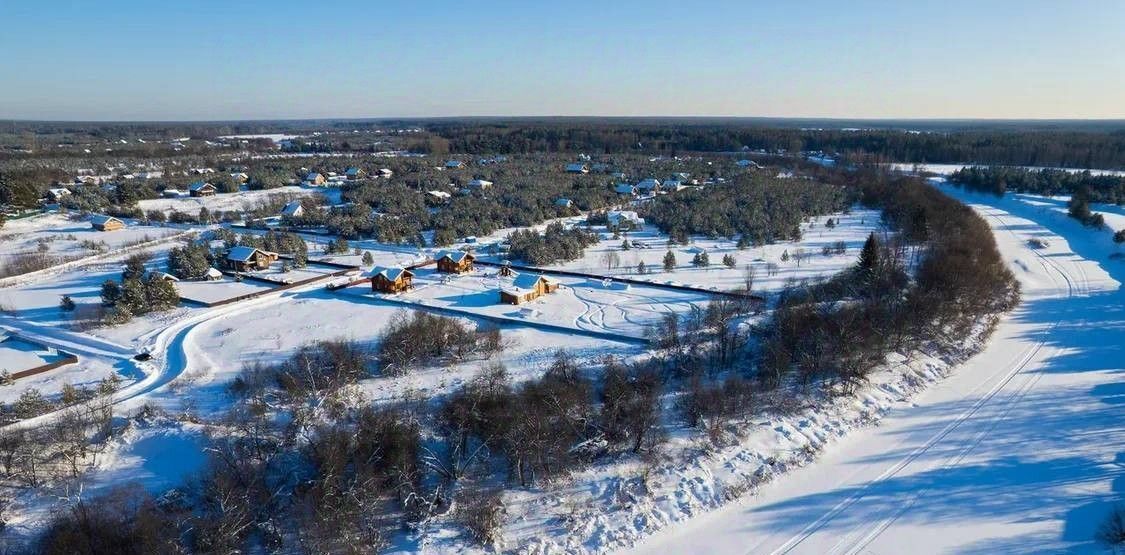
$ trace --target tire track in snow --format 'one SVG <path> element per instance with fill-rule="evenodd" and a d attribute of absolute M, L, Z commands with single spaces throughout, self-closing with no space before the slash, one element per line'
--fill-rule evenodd
<path fill-rule="evenodd" d="M 777 554 L 788 553 L 825 526 L 838 515 L 861 500 L 871 488 L 896 475 L 936 446 L 964 423 L 992 402 L 1033 361 L 1043 352 L 1047 336 L 1063 322 L 1059 319 L 1052 323 L 1025 355 L 1021 356 L 1017 364 L 983 397 L 920 447 L 879 476 L 861 486 L 859 490 L 837 505 L 823 516 L 773 552 Z M 931 488 L 927 488 L 912 493 L 907 501 L 898 505 L 892 515 L 877 522 L 872 526 L 847 532 L 828 552 L 852 555 L 861 552 L 915 505 Z M 1000 416 L 992 418 L 990 425 L 974 436 L 972 440 L 938 468 L 950 468 L 966 458 L 1007 416 L 1042 377 L 1041 372 L 1029 377 L 1018 385 L 1016 391 L 1006 397 L 1000 397 L 999 408 Z M 1053 270 L 1048 274 L 1057 285 L 1056 275 L 1064 280 L 1067 289 L 1066 298 L 1074 297 L 1080 291 L 1088 291 L 1088 283 L 1083 270 L 1081 287 L 1075 284 L 1074 277 L 1040 252 L 1032 250 L 1044 267 Z M 1021 239 L 995 210 L 982 211 L 1017 240 Z M 1051 348 L 1047 352 L 1060 352 L 1059 348 Z M 856 534 L 862 534 L 857 541 Z"/>

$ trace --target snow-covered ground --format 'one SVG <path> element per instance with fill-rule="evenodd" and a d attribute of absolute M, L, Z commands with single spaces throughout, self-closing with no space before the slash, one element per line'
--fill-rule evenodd
<path fill-rule="evenodd" d="M 719 510 L 673 526 L 641 543 L 638 553 L 1049 553 L 1098 552 L 1093 536 L 1098 525 L 1121 494 L 1125 470 L 1125 427 L 1121 426 L 1122 374 L 1125 369 L 1125 297 L 1120 288 L 1125 272 L 1122 260 L 1108 258 L 1116 249 L 1106 232 L 1090 230 L 1056 211 L 1013 195 L 998 199 L 945 187 L 946 191 L 973 205 L 993 226 L 1002 254 L 1023 285 L 1024 303 L 1000 323 L 986 349 L 938 385 L 912 398 L 906 396 L 874 427 L 863 429 L 837 441 L 816 461 Z M 686 492 L 727 488 L 706 471 L 719 468 L 714 460 L 684 478 L 697 481 Z M 820 422 L 809 420 L 805 435 L 833 434 Z M 1037 250 L 1027 244 L 1034 237 L 1048 244 Z"/>
<path fill-rule="evenodd" d="M 989 164 L 922 164 L 900 163 L 891 163 L 889 165 L 892 170 L 903 172 L 913 172 L 917 167 L 923 172 L 933 173 L 940 175 L 949 175 L 957 171 L 966 167 L 981 166 L 986 166 Z M 1125 171 L 1119 170 L 1089 169 L 1064 168 L 1033 166 L 1021 166 L 1021 168 L 1034 171 L 1049 169 L 1066 171 L 1072 173 L 1080 173 L 1088 170 L 1092 175 L 1104 175 L 1125 176 Z"/>
<path fill-rule="evenodd" d="M 218 211 L 234 211 L 252 209 L 262 204 L 272 197 L 283 198 L 297 198 L 325 194 L 330 200 L 339 198 L 339 190 L 334 188 L 309 188 L 293 185 L 266 190 L 244 191 L 237 193 L 218 194 L 204 197 L 189 197 L 146 199 L 138 202 L 138 207 L 145 211 L 158 210 L 167 213 L 174 211 L 195 215 L 205 206 L 212 213 Z"/>
<path fill-rule="evenodd" d="M 622 284 L 612 284 L 608 287 L 600 280 L 559 276 L 552 276 L 562 285 L 558 290 L 517 306 L 499 303 L 499 287 L 511 280 L 497 276 L 496 268 L 480 267 L 472 273 L 454 276 L 439 273 L 432 267 L 415 269 L 414 289 L 388 298 L 430 307 L 435 307 L 511 321 L 516 324 L 524 322 L 619 335 L 626 338 L 643 338 L 645 327 L 669 312 L 685 313 L 695 306 L 701 308 L 713 297 L 706 293 L 679 291 L 643 286 L 628 287 Z M 357 286 L 341 291 L 344 296 L 384 296 L 371 293 L 369 289 Z"/>
<path fill-rule="evenodd" d="M 632 279 L 731 290 L 743 285 L 747 266 L 753 267 L 755 291 L 777 291 L 793 280 L 813 279 L 834 274 L 855 261 L 859 250 L 870 232 L 880 230 L 880 213 L 874 210 L 856 209 L 847 214 L 834 214 L 815 218 L 801 225 L 802 237 L 800 243 L 784 242 L 739 250 L 736 240 L 693 237 L 691 246 L 678 245 L 671 248 L 676 260 L 676 268 L 670 272 L 664 272 L 663 259 L 668 251 L 668 236 L 651 226 L 624 235 L 632 242 L 638 242 L 648 248 L 621 249 L 624 238 L 613 239 L 610 235 L 585 250 L 583 258 L 551 266 L 552 268 L 604 275 L 618 275 Z M 700 250 L 707 253 L 711 265 L 703 268 L 691 266 L 692 259 Z M 841 254 L 823 255 L 823 247 L 833 247 L 842 240 L 847 250 Z M 604 260 L 607 252 L 615 253 L 621 263 L 616 267 L 608 267 Z M 732 269 L 722 265 L 723 256 L 729 254 L 735 258 L 736 264 Z M 637 265 L 643 261 L 646 267 L 646 275 L 637 274 Z M 839 223 L 833 229 L 824 226 L 829 218 Z M 798 264 L 796 257 L 799 250 L 808 256 Z M 769 268 L 771 264 L 776 266 L 776 272 L 771 275 Z M 782 261 L 782 254 L 788 252 L 789 261 Z"/>
<path fill-rule="evenodd" d="M 87 220 L 71 220 L 67 215 L 49 213 L 38 216 L 7 222 L 0 233 L 0 267 L 2 267 L 14 257 L 23 254 L 43 252 L 48 255 L 70 259 L 95 254 L 100 251 L 91 248 L 96 244 L 105 253 L 128 246 L 151 241 L 179 233 L 179 229 L 152 226 L 130 225 L 122 230 L 103 232 L 94 230 Z M 40 250 L 40 244 L 45 245 L 46 250 Z"/>

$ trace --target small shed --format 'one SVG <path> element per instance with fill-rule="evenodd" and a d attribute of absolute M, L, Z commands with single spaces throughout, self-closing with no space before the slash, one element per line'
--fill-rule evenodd
<path fill-rule="evenodd" d="M 483 189 L 490 188 L 493 184 L 493 182 L 487 180 L 481 179 L 474 179 L 468 183 L 468 188 L 479 189 Z"/>
<path fill-rule="evenodd" d="M 198 197 L 213 196 L 218 192 L 216 187 L 210 183 L 200 181 L 192 183 L 189 187 L 189 194 L 193 197 Z"/>
<path fill-rule="evenodd" d="M 409 270 L 402 268 L 375 268 L 370 272 L 372 288 L 372 291 L 386 293 L 396 293 L 412 289 L 412 280 L 415 274 Z"/>
<path fill-rule="evenodd" d="M 582 163 L 571 163 L 566 165 L 566 172 L 569 173 L 581 174 L 585 174 L 589 172 L 589 168 L 586 164 Z"/>
<path fill-rule="evenodd" d="M 125 228 L 125 223 L 121 220 L 115 217 L 106 215 L 94 215 L 89 218 L 93 229 L 105 232 L 119 230 Z"/>
<path fill-rule="evenodd" d="M 270 264 L 278 260 L 278 254 L 253 247 L 245 246 L 236 246 L 229 251 L 225 260 L 227 265 L 231 270 L 242 272 L 256 270 L 262 270 L 268 268 Z"/>
<path fill-rule="evenodd" d="M 216 268 L 212 267 L 205 272 L 203 279 L 206 281 L 218 281 L 223 279 L 223 273 Z"/>
<path fill-rule="evenodd" d="M 464 251 L 445 251 L 440 253 L 435 257 L 438 271 L 444 273 L 464 273 L 472 271 L 475 258 L 472 254 Z"/>
<path fill-rule="evenodd" d="M 452 169 L 458 169 L 464 167 L 464 162 L 457 160 L 450 160 L 445 163 L 445 168 Z"/>
<path fill-rule="evenodd" d="M 345 175 L 348 180 L 357 180 L 363 178 L 365 175 L 365 171 L 357 167 L 350 167 L 345 170 Z"/>
<path fill-rule="evenodd" d="M 306 176 L 304 181 L 306 185 L 311 186 L 321 186 L 326 184 L 327 180 L 321 173 L 317 172 L 309 172 Z"/>
<path fill-rule="evenodd" d="M 558 288 L 558 282 L 543 275 L 522 274 L 517 276 L 508 284 L 500 286 L 499 299 L 500 303 L 516 305 L 533 300 L 543 295 L 555 292 Z"/>

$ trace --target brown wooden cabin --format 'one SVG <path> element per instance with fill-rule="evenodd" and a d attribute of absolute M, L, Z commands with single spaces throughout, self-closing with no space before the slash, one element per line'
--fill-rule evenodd
<path fill-rule="evenodd" d="M 189 185 L 189 194 L 193 197 L 202 197 L 215 195 L 218 191 L 214 185 L 204 182 L 197 182 Z"/>
<path fill-rule="evenodd" d="M 115 217 L 103 215 L 94 215 L 90 220 L 92 228 L 96 230 L 105 232 L 119 230 L 125 228 L 125 223 L 121 220 Z"/>
<path fill-rule="evenodd" d="M 501 303 L 516 305 L 533 300 L 543 295 L 557 291 L 559 283 L 542 275 L 528 275 L 517 275 L 510 285 L 502 286 L 499 294 Z"/>
<path fill-rule="evenodd" d="M 267 269 L 269 265 L 278 260 L 279 254 L 252 247 L 244 246 L 236 246 L 230 250 L 225 260 L 227 267 L 232 270 L 242 272 Z"/>
<path fill-rule="evenodd" d="M 475 257 L 470 253 L 462 251 L 450 251 L 439 254 L 436 259 L 438 271 L 444 273 L 465 273 L 473 270 L 473 264 Z"/>
<path fill-rule="evenodd" d="M 513 270 L 510 264 L 506 263 L 500 267 L 497 274 L 501 277 L 506 277 L 513 278 L 519 275 L 518 273 Z"/>
<path fill-rule="evenodd" d="M 371 282 L 373 292 L 389 293 L 397 293 L 412 289 L 412 281 L 414 273 L 403 268 L 387 268 L 372 273 Z"/>

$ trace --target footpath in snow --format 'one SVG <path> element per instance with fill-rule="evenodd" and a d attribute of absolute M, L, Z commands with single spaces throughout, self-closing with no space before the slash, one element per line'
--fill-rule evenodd
<path fill-rule="evenodd" d="M 1125 260 L 1108 258 L 1115 250 L 1106 232 L 1086 229 L 1063 215 L 1011 195 L 1001 199 L 945 187 L 945 191 L 974 206 L 991 224 L 1002 254 L 1023 285 L 1024 302 L 998 326 L 988 346 L 948 378 L 886 414 L 879 426 L 856 431 L 826 449 L 820 459 L 761 488 L 758 494 L 657 533 L 634 548 L 636 553 L 991 553 L 1100 552 L 1092 537 L 1125 485 L 1125 387 L 1125 296 L 1119 286 L 1125 279 Z M 1048 246 L 1034 250 L 1027 242 L 1036 237 Z"/>

